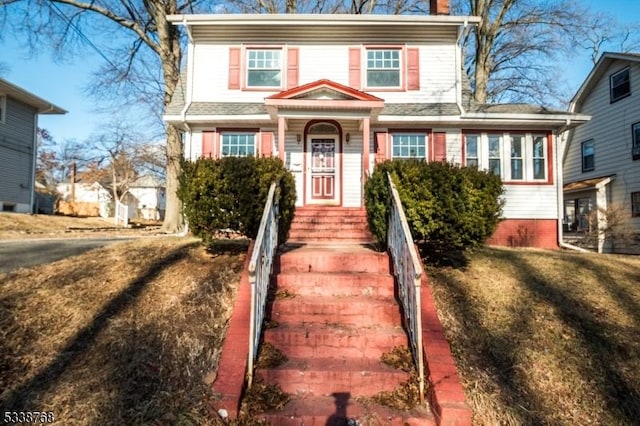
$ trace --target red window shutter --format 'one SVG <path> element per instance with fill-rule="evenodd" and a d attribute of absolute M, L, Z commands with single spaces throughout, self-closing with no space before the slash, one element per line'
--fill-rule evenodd
<path fill-rule="evenodd" d="M 215 158 L 214 151 L 215 131 L 202 131 L 202 158 Z"/>
<path fill-rule="evenodd" d="M 229 81 L 228 88 L 234 90 L 240 89 L 241 85 L 241 49 L 233 47 L 229 49 Z"/>
<path fill-rule="evenodd" d="M 433 142 L 433 152 L 432 157 L 434 161 L 446 161 L 446 132 L 435 132 L 432 134 Z"/>
<path fill-rule="evenodd" d="M 349 86 L 354 89 L 361 90 L 361 48 L 349 48 Z"/>
<path fill-rule="evenodd" d="M 266 157 L 271 157 L 273 153 L 273 148 L 274 132 L 262 132 L 261 135 L 260 151 L 260 155 Z"/>
<path fill-rule="evenodd" d="M 288 48 L 287 55 L 287 90 L 299 86 L 299 48 Z"/>
<path fill-rule="evenodd" d="M 385 132 L 376 132 L 375 135 L 375 164 L 381 163 L 389 159 L 388 146 L 388 134 Z"/>
<path fill-rule="evenodd" d="M 419 58 L 419 48 L 407 48 L 407 90 L 420 90 Z"/>

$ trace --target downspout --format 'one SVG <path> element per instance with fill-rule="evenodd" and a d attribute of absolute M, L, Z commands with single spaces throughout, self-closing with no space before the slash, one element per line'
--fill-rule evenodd
<path fill-rule="evenodd" d="M 456 103 L 460 111 L 460 116 L 464 115 L 465 110 L 462 104 L 462 87 L 461 83 L 462 79 L 462 65 L 463 61 L 462 56 L 462 48 L 460 44 L 461 41 L 465 36 L 469 28 L 467 19 L 466 18 L 462 27 L 458 27 L 458 38 L 456 44 L 458 51 L 456 55 Z"/>
<path fill-rule="evenodd" d="M 37 158 L 37 148 L 38 126 L 38 114 L 37 110 L 34 116 L 34 134 L 33 139 L 32 162 L 31 180 L 30 191 L 30 207 L 31 213 L 38 213 L 35 204 L 35 194 Z M 51 110 L 52 108 L 48 109 Z"/>
<path fill-rule="evenodd" d="M 589 250 L 570 244 L 564 242 L 563 231 L 564 209 L 563 178 L 563 167 L 565 152 L 564 148 L 566 144 L 566 135 L 571 123 L 571 119 L 566 119 L 566 122 L 564 126 L 558 130 L 558 140 L 556 158 L 556 171 L 558 189 L 557 192 L 558 216 L 558 241 L 559 247 L 585 253 L 589 253 Z M 561 160 L 559 154 L 563 154 Z"/>

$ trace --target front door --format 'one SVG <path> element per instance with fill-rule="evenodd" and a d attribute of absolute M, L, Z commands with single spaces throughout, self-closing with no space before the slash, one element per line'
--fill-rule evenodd
<path fill-rule="evenodd" d="M 318 136 L 314 135 L 308 137 L 307 144 L 307 202 L 310 204 L 319 204 L 334 205 L 339 204 L 339 194 L 340 174 L 338 146 L 338 137 L 334 135 L 328 136 Z"/>

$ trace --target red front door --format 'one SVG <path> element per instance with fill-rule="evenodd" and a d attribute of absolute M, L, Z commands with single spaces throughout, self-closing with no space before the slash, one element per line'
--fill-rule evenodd
<path fill-rule="evenodd" d="M 309 142 L 309 157 L 310 166 L 308 170 L 309 188 L 309 200 L 313 203 L 334 203 L 338 201 L 337 195 L 338 183 L 338 171 L 336 149 L 337 141 L 335 137 L 312 137 Z"/>

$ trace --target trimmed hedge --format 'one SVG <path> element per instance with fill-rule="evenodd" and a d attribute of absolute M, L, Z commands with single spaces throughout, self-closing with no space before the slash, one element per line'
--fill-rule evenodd
<path fill-rule="evenodd" d="M 223 229 L 231 229 L 237 231 L 250 238 L 255 238 L 258 232 L 263 211 L 271 183 L 279 179 L 279 185 L 276 190 L 280 195 L 279 208 L 279 244 L 286 240 L 294 216 L 296 195 L 293 175 L 285 169 L 281 159 L 269 157 L 227 157 L 215 160 L 203 158 L 195 161 L 183 161 L 178 195 L 183 203 L 183 210 L 193 233 L 206 241 L 210 240 L 214 232 Z"/>
<path fill-rule="evenodd" d="M 365 186 L 365 200 L 369 228 L 379 244 L 386 246 L 390 194 L 387 177 L 387 171 L 391 174 L 401 199 L 412 235 L 415 241 L 424 244 L 431 250 L 460 250 L 483 243 L 495 230 L 501 216 L 503 203 L 499 196 L 503 193 L 502 183 L 499 177 L 475 168 L 461 167 L 447 163 L 439 162 L 428 163 L 417 160 L 395 160 L 378 164 Z"/>

